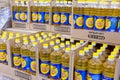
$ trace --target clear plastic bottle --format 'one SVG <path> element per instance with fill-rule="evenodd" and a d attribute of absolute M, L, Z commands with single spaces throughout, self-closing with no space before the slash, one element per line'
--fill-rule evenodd
<path fill-rule="evenodd" d="M 92 54 L 90 54 L 89 49 L 90 48 L 86 47 L 84 49 L 85 55 L 88 59 L 88 60 L 92 58 Z"/>
<path fill-rule="evenodd" d="M 114 56 L 110 55 L 108 58 L 108 59 L 103 65 L 102 79 L 103 80 L 114 80 L 115 69 L 116 63 L 114 59 Z"/>
<path fill-rule="evenodd" d="M 82 50 L 80 50 L 79 53 L 79 57 L 75 64 L 75 79 L 73 80 L 86 80 L 87 72 L 88 59 L 85 55 L 85 52 Z"/>
<path fill-rule="evenodd" d="M 97 52 L 99 55 L 100 60 L 103 62 L 105 62 L 106 59 L 104 55 L 103 57 L 102 51 L 98 49 Z"/>
<path fill-rule="evenodd" d="M 36 40 L 39 36 L 40 38 L 40 34 L 38 33 L 36 33 L 35 36 Z"/>
<path fill-rule="evenodd" d="M 21 49 L 22 45 L 20 39 L 20 38 L 16 39 L 15 38 L 15 43 L 13 47 L 12 48 L 12 55 L 13 67 L 18 69 L 22 69 L 21 64 L 22 66 L 21 61 Z"/>
<path fill-rule="evenodd" d="M 62 41 L 62 43 L 60 43 L 60 50 L 63 55 L 65 52 L 65 45 Z"/>
<path fill-rule="evenodd" d="M 80 40 L 80 45 L 83 45 L 84 44 L 84 40 Z"/>
<path fill-rule="evenodd" d="M 18 38 L 20 37 L 20 33 L 16 33 L 15 37 Z"/>
<path fill-rule="evenodd" d="M 76 47 L 79 47 L 80 46 L 80 42 L 76 42 Z"/>
<path fill-rule="evenodd" d="M 30 43 L 31 44 L 37 40 L 35 38 L 31 38 Z"/>
<path fill-rule="evenodd" d="M 94 52 L 93 45 L 89 45 L 88 47 L 89 49 L 89 53 L 92 54 Z"/>
<path fill-rule="evenodd" d="M 36 58 L 37 46 L 37 42 L 33 42 L 31 45 L 30 52 L 30 70 L 31 74 L 35 75 L 36 73 Z"/>
<path fill-rule="evenodd" d="M 61 40 L 61 42 L 65 43 L 63 42 L 65 42 L 65 38 L 62 37 Z"/>
<path fill-rule="evenodd" d="M 51 39 L 48 37 L 44 40 L 49 41 Z"/>
<path fill-rule="evenodd" d="M 40 56 L 39 54 L 40 58 L 40 70 L 41 74 L 46 75 L 44 76 L 49 76 L 50 74 L 50 56 L 51 52 L 48 46 L 48 44 L 43 44 L 43 48 L 40 52 Z"/>
<path fill-rule="evenodd" d="M 73 38 L 70 39 L 70 44 L 72 45 L 76 44 L 75 43 Z"/>
<path fill-rule="evenodd" d="M 102 50 L 102 54 L 106 59 L 108 56 L 108 52 L 107 52 L 105 47 L 101 47 L 100 50 Z"/>
<path fill-rule="evenodd" d="M 93 47 L 93 48 L 94 53 L 97 49 L 96 46 L 96 42 L 92 42 L 91 44 Z"/>
<path fill-rule="evenodd" d="M 57 79 L 57 80 L 61 78 L 61 64 L 62 54 L 60 50 L 59 51 L 59 46 L 54 46 L 54 51 L 51 53 L 50 58 L 51 62 L 50 71 L 51 69 L 50 74 L 51 78 L 56 79 Z"/>
<path fill-rule="evenodd" d="M 102 78 L 102 74 L 101 76 L 102 73 L 103 68 L 102 70 L 102 68 L 103 64 L 101 60 L 99 58 L 99 54 L 95 53 L 93 53 L 93 58 L 88 61 L 88 67 L 87 80 L 101 80 Z"/>
<path fill-rule="evenodd" d="M 7 39 L 7 34 L 6 36 L 5 34 L 1 36 L 0 47 L 0 63 L 7 64 L 8 64 L 8 60 L 7 47 L 6 43 Z"/>
<path fill-rule="evenodd" d="M 54 50 L 54 45 L 55 45 L 54 41 L 50 41 L 49 45 L 50 43 L 50 49 L 52 53 Z"/>
<path fill-rule="evenodd" d="M 49 32 L 48 35 L 49 38 L 51 38 L 53 34 L 52 32 Z"/>
<path fill-rule="evenodd" d="M 66 47 L 70 47 L 70 41 L 66 41 L 66 43 L 65 41 Z"/>
<path fill-rule="evenodd" d="M 22 70 L 28 73 L 30 73 L 30 48 L 28 40 L 24 40 L 21 50 L 21 58 L 22 66 Z"/>
<path fill-rule="evenodd" d="M 66 48 L 65 50 L 65 54 L 62 55 L 62 67 L 61 80 L 69 80 L 69 69 L 70 57 L 70 52 L 71 54 L 70 50 L 71 52 L 70 48 Z"/>
<path fill-rule="evenodd" d="M 58 39 L 56 39 L 56 45 L 60 45 L 60 40 Z"/>

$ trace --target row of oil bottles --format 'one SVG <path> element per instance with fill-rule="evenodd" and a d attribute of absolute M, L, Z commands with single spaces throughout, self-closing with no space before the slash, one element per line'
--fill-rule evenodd
<path fill-rule="evenodd" d="M 12 57 L 13 67 L 24 71 L 31 74 L 35 75 L 36 73 L 36 53 L 38 46 L 35 46 L 40 43 L 43 43 L 45 44 L 39 46 L 43 47 L 39 50 L 39 68 L 40 74 L 41 74 L 48 77 L 48 76 L 56 80 L 56 79 L 69 80 L 69 70 L 71 65 L 70 64 L 70 55 L 76 48 L 85 43 L 85 41 L 81 40 L 79 41 L 71 39 L 57 38 L 55 38 L 61 36 L 58 34 L 53 34 L 51 33 L 47 34 L 43 32 L 33 35 L 32 35 L 28 37 L 28 36 L 24 34 L 22 39 L 20 38 L 16 38 L 14 44 L 13 44 L 11 49 L 12 53 Z M 101 45 L 94 42 L 91 43 L 89 43 L 85 48 L 84 46 L 84 50 L 80 50 L 79 53 L 74 53 L 75 57 L 74 62 L 74 80 L 104 80 L 102 79 L 109 80 L 114 80 L 114 76 L 115 72 L 116 61 L 119 55 L 120 46 L 109 46 L 106 44 Z M 4 41 L 1 45 L 0 43 L 0 62 L 3 63 L 7 62 L 7 55 L 6 44 Z M 7 40 L 7 36 L 9 36 L 9 39 L 12 39 L 14 36 L 14 34 L 12 33 L 7 34 L 7 32 L 3 32 L 1 39 L 3 39 L 3 41 Z M 18 37 L 21 35 L 18 33 L 17 32 L 16 37 Z M 48 41 L 49 41 L 47 44 L 43 42 Z M 48 40 L 55 39 L 50 41 Z"/>

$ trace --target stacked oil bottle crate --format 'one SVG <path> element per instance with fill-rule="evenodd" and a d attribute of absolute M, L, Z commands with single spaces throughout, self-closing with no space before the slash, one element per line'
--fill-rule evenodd
<path fill-rule="evenodd" d="M 0 64 L 2 65 L 0 66 L 8 69 L 7 70 L 10 70 L 6 72 L 6 70 L 2 70 L 0 71 L 2 72 L 9 75 L 14 76 L 16 80 L 21 80 L 18 77 L 22 78 L 26 79 L 30 79 L 35 80 L 39 77 L 39 79 L 51 79 L 49 78 L 57 79 L 61 79 L 63 75 L 63 78 L 65 78 L 64 73 L 66 74 L 65 70 L 66 71 L 67 69 L 67 71 L 68 76 L 66 77 L 71 79 L 72 76 L 69 76 L 71 72 L 71 68 L 72 69 L 70 64 L 73 64 L 70 62 L 72 62 L 71 58 L 73 54 L 72 53 L 74 50 L 78 52 L 78 51 L 81 47 L 82 46 L 87 44 L 87 42 L 82 40 L 77 40 L 69 39 L 61 38 L 59 34 L 48 33 L 43 32 L 39 32 L 39 33 L 29 35 L 25 35 L 25 33 L 22 37 L 18 37 L 15 39 L 10 39 L 7 44 L 8 49 L 6 54 L 8 53 L 9 55 L 8 64 L 10 64 L 9 66 Z M 7 36 L 13 34 L 11 31 L 8 35 L 6 31 L 3 31 L 1 37 L 1 38 L 5 36 L 5 35 Z M 69 57 L 68 58 L 67 60 L 63 60 L 67 58 L 65 57 Z M 18 33 L 16 33 L 16 35 L 21 35 Z M 62 74 L 61 67 L 63 71 L 63 74 Z M 0 56 L 4 56 L 4 53 L 3 55 Z M 0 49 L 3 50 L 3 48 Z M 68 62 L 63 62 L 66 61 Z M 54 70 L 55 67 L 55 72 Z M 2 44 L 1 46 L 3 46 Z M 19 76 L 17 77 L 15 76 Z"/>
<path fill-rule="evenodd" d="M 26 9 L 25 9 L 21 11 L 20 7 L 16 9 L 16 7 L 14 8 L 13 6 L 13 14 L 16 14 L 16 16 L 13 16 L 14 20 L 13 22 L 22 24 L 26 24 L 26 18 L 28 18 L 27 21 L 27 25 L 23 25 L 33 30 L 38 28 L 40 32 L 29 35 L 25 35 L 21 37 L 19 37 L 15 39 L 10 39 L 7 43 L 7 53 L 6 52 L 2 47 L 0 52 L 4 53 L 9 54 L 8 57 L 8 63 L 6 63 L 7 60 L 6 60 L 0 63 L 5 63 L 9 66 L 0 64 L 0 69 L 2 73 L 8 74 L 13 76 L 15 80 L 25 79 L 30 80 L 66 80 L 119 80 L 120 70 L 120 61 L 119 57 L 120 51 L 120 46 L 119 39 L 120 41 L 119 30 L 119 11 L 116 7 L 112 9 L 108 7 L 112 5 L 110 5 L 110 4 L 106 6 L 106 4 L 101 6 L 101 4 L 97 3 L 90 5 L 85 2 L 85 3 L 78 0 L 73 0 L 73 4 L 70 0 L 70 4 L 61 1 L 57 1 L 55 0 L 42 2 L 38 0 L 32 0 L 30 3 L 29 0 L 25 0 L 25 3 L 16 0 L 18 5 L 16 6 L 26 6 L 26 1 L 28 1 L 27 9 L 29 14 L 26 13 Z M 72 35 L 72 38 L 65 38 L 56 33 L 60 33 L 69 35 L 71 37 Z M 3 60 L 4 56 L 5 55 L 1 55 L 1 60 Z M 96 4 L 97 5 L 102 8 L 97 8 Z M 41 32 L 43 31 L 52 31 L 50 32 Z M 6 33 L 7 32 L 2 32 L 5 34 L 1 34 L 3 35 L 7 34 Z M 90 40 L 90 42 L 86 41 L 83 40 Z M 2 36 L 1 39 L 4 37 L 5 36 Z M 6 70 L 3 69 L 4 66 Z M 110 12 L 113 11 L 113 14 Z M 23 21 L 24 22 L 19 22 L 19 21 Z M 21 18 L 20 16 L 19 14 L 21 14 Z M 50 28 L 46 28 L 46 26 L 48 27 Z M 55 33 L 51 33 L 51 32 L 55 32 Z M 115 25 L 112 24 L 114 23 Z"/>

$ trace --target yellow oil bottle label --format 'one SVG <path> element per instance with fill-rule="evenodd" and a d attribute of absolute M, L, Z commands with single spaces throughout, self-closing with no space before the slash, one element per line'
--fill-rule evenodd
<path fill-rule="evenodd" d="M 82 16 L 80 18 L 79 16 L 76 20 L 76 24 L 79 26 L 83 26 L 84 20 Z"/>
<path fill-rule="evenodd" d="M 50 73 L 51 77 L 57 79 L 61 78 L 61 64 L 59 64 L 51 63 L 51 65 L 50 69 L 51 69 Z"/>
<path fill-rule="evenodd" d="M 33 12 L 32 15 L 32 21 L 36 21 L 39 17 L 39 13 L 37 16 L 37 14 Z"/>
<path fill-rule="evenodd" d="M 66 15 L 65 14 L 61 14 L 61 23 L 65 23 L 67 19 Z"/>
<path fill-rule="evenodd" d="M 15 16 L 15 17 L 18 21 L 20 17 L 20 13 L 16 13 Z"/>
<path fill-rule="evenodd" d="M 93 22 L 94 24 L 93 18 L 88 18 L 86 21 L 86 26 L 89 28 L 93 28 Z"/>
<path fill-rule="evenodd" d="M 20 19 L 24 21 L 25 20 L 27 19 L 27 14 L 25 13 L 21 13 L 20 15 Z"/>
<path fill-rule="evenodd" d="M 30 65 L 32 72 L 35 71 L 36 71 L 36 61 L 32 61 Z"/>
<path fill-rule="evenodd" d="M 69 80 L 69 67 L 66 67 L 62 66 L 62 77 L 61 75 L 62 80 Z"/>
<path fill-rule="evenodd" d="M 46 22 L 49 21 L 49 14 L 45 14 L 45 20 Z"/>
<path fill-rule="evenodd" d="M 70 15 L 69 18 L 69 24 L 73 25 L 72 24 L 73 20 L 72 18 L 72 15 Z"/>
<path fill-rule="evenodd" d="M 42 74 L 46 75 L 47 77 L 50 73 L 50 62 L 48 61 L 41 61 L 41 63 L 40 68 L 42 69 L 40 69 Z"/>
<path fill-rule="evenodd" d="M 87 71 L 85 70 L 75 70 L 75 80 L 86 80 Z"/>
<path fill-rule="evenodd" d="M 77 72 L 75 72 L 75 80 L 83 80 L 81 74 L 80 74 Z"/>
<path fill-rule="evenodd" d="M 18 56 L 14 56 L 13 59 L 13 63 L 15 67 L 16 65 L 18 68 L 21 64 L 21 58 Z"/>
<path fill-rule="evenodd" d="M 22 66 L 23 69 L 25 67 L 27 63 L 26 63 L 25 59 L 21 58 Z"/>
<path fill-rule="evenodd" d="M 39 22 L 42 18 L 42 15 L 40 14 L 38 14 L 38 20 Z"/>
<path fill-rule="evenodd" d="M 55 66 L 51 66 L 51 76 L 56 76 L 58 72 L 57 68 Z"/>
<path fill-rule="evenodd" d="M 7 56 L 6 52 L 0 52 L 0 62 L 2 62 L 6 61 L 7 57 Z"/>
<path fill-rule="evenodd" d="M 97 19 L 95 23 L 96 28 L 99 29 L 103 29 L 105 25 L 105 23 L 104 19 Z"/>
<path fill-rule="evenodd" d="M 53 22 L 57 23 L 60 22 L 60 15 L 58 14 L 54 14 L 53 17 Z"/>

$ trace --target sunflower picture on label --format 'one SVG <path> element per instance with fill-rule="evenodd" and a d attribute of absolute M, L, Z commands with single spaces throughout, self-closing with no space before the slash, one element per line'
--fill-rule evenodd
<path fill-rule="evenodd" d="M 49 14 L 45 14 L 45 22 L 48 22 L 49 20 Z"/>
<path fill-rule="evenodd" d="M 39 22 L 42 18 L 42 15 L 40 14 L 38 14 L 38 20 Z"/>
<path fill-rule="evenodd" d="M 16 13 L 15 16 L 15 17 L 18 21 L 20 18 L 20 13 Z"/>
<path fill-rule="evenodd" d="M 106 19 L 105 29 L 109 29 L 111 25 L 111 21 L 108 19 Z"/>
<path fill-rule="evenodd" d="M 32 13 L 32 21 L 36 21 L 38 17 L 36 13 Z"/>
<path fill-rule="evenodd" d="M 46 74 L 49 72 L 49 65 L 47 64 L 42 63 L 41 66 L 41 73 Z"/>
<path fill-rule="evenodd" d="M 82 76 L 77 72 L 75 72 L 75 80 L 82 80 Z"/>
<path fill-rule="evenodd" d="M 83 26 L 84 21 L 83 17 L 78 17 L 76 20 L 76 24 L 79 26 Z"/>
<path fill-rule="evenodd" d="M 99 29 L 103 29 L 105 25 L 105 23 L 104 19 L 97 19 L 95 23 L 96 28 Z"/>
<path fill-rule="evenodd" d="M 6 53 L 4 52 L 0 52 L 0 61 L 5 61 L 7 57 Z"/>
<path fill-rule="evenodd" d="M 93 19 L 94 18 L 88 18 L 86 21 L 86 26 L 89 28 L 93 28 L 93 22 L 94 24 Z"/>
<path fill-rule="evenodd" d="M 66 80 L 67 79 L 69 74 L 66 70 L 62 68 L 62 80 Z"/>
<path fill-rule="evenodd" d="M 58 73 L 58 71 L 56 67 L 55 66 L 51 66 L 51 73 L 50 73 L 52 77 L 56 76 Z"/>
<path fill-rule="evenodd" d="M 66 15 L 62 14 L 61 17 L 61 23 L 65 23 L 67 19 Z"/>
<path fill-rule="evenodd" d="M 58 14 L 54 14 L 53 17 L 53 22 L 57 23 L 60 22 L 60 15 Z"/>
<path fill-rule="evenodd" d="M 69 18 L 69 24 L 73 25 L 72 24 L 73 20 L 72 18 L 72 15 L 70 15 Z"/>
<path fill-rule="evenodd" d="M 17 56 L 13 57 L 13 64 L 16 66 L 20 66 L 21 64 L 21 58 Z"/>
<path fill-rule="evenodd" d="M 33 71 L 36 71 L 36 61 L 32 61 L 30 66 Z"/>
<path fill-rule="evenodd" d="M 20 19 L 23 21 L 27 20 L 27 15 L 25 13 L 21 13 L 20 15 Z"/>
<path fill-rule="evenodd" d="M 26 62 L 23 58 L 21 58 L 22 66 L 22 68 L 25 68 L 27 63 Z"/>

